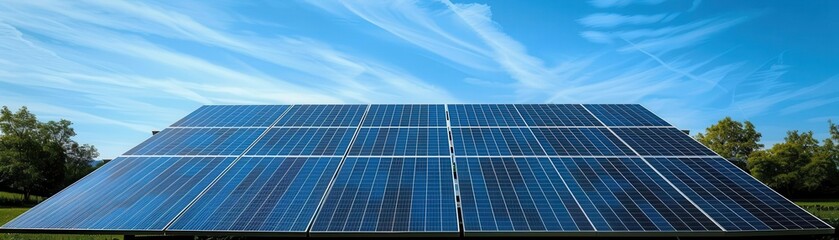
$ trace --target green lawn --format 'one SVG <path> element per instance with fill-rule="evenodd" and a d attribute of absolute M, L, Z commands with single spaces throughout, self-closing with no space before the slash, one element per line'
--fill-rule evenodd
<path fill-rule="evenodd" d="M 29 201 L 24 201 L 24 198 L 22 194 L 7 192 L 0 191 L 0 207 L 19 207 L 23 206 L 30 207 L 35 205 L 44 199 L 43 197 L 37 196 L 32 195 Z"/>
<path fill-rule="evenodd" d="M 804 200 L 794 201 L 801 207 L 819 217 L 825 219 L 839 219 L 839 199 L 816 199 L 812 200 Z"/>

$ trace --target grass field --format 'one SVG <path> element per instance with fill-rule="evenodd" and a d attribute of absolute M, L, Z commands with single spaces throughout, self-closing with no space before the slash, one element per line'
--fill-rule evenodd
<path fill-rule="evenodd" d="M 794 201 L 801 207 L 819 217 L 825 219 L 839 219 L 839 199 L 818 199 L 814 200 L 806 200 Z"/>
<path fill-rule="evenodd" d="M 43 197 L 33 195 L 29 201 L 24 201 L 24 198 L 22 194 L 6 192 L 0 191 L 0 207 L 19 207 L 23 206 L 30 207 L 35 205 L 44 199 Z"/>

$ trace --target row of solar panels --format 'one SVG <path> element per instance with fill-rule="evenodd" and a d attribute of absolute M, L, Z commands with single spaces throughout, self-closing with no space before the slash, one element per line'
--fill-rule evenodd
<path fill-rule="evenodd" d="M 20 231 L 164 232 L 174 234 L 206 234 L 283 235 L 373 233 L 401 233 L 446 235 L 515 234 L 582 235 L 601 234 L 689 235 L 772 232 L 778 233 L 829 232 L 833 229 L 717 156 L 639 105 L 305 105 L 297 106 L 205 106 L 6 225 L 2 229 Z"/>
<path fill-rule="evenodd" d="M 172 125 L 172 127 L 264 127 L 271 126 L 278 117 L 289 110 L 283 118 L 272 126 L 279 127 L 357 127 L 363 115 L 367 114 L 360 126 L 367 127 L 447 127 L 446 108 L 449 112 L 452 127 L 475 127 L 486 126 L 509 127 L 537 127 L 541 126 L 586 127 L 609 126 L 671 126 L 640 105 L 562 104 L 437 104 L 430 105 L 424 104 L 375 104 L 369 105 L 300 105 L 292 107 L 285 105 L 250 105 L 240 106 L 232 105 L 204 106 Z"/>

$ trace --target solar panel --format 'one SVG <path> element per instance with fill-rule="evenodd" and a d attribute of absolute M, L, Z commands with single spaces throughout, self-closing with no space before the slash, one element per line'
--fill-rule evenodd
<path fill-rule="evenodd" d="M 531 128 L 536 137 L 544 148 L 548 155 L 557 156 L 621 156 L 634 155 L 630 149 L 606 129 L 602 128 Z"/>
<path fill-rule="evenodd" d="M 675 128 L 613 128 L 612 130 L 633 149 L 643 156 L 684 156 L 697 155 L 712 156 L 716 154 L 704 146 L 692 139 L 685 133 Z"/>
<path fill-rule="evenodd" d="M 280 120 L 276 126 L 287 127 L 309 127 L 314 126 L 323 127 L 327 126 L 336 127 L 342 126 L 347 127 L 357 127 L 368 105 L 296 105 L 291 107 L 285 115 Z"/>
<path fill-rule="evenodd" d="M 125 155 L 241 155 L 251 143 L 261 134 L 266 130 L 258 128 L 168 128 L 153 136 L 139 145 L 125 153 Z"/>
<path fill-rule="evenodd" d="M 455 149 L 456 156 L 525 156 L 544 155 L 544 151 L 540 147 L 538 142 L 529 129 L 525 128 L 451 128 Z"/>
<path fill-rule="evenodd" d="M 584 107 L 590 111 L 601 121 L 607 126 L 671 126 L 668 123 L 640 105 L 636 104 L 585 104 Z"/>
<path fill-rule="evenodd" d="M 449 150 L 447 128 L 361 128 L 355 141 L 350 150 L 349 154 L 356 156 L 446 156 L 450 155 Z"/>
<path fill-rule="evenodd" d="M 172 127 L 268 127 L 289 107 L 285 105 L 208 105 L 201 107 L 187 116 L 172 125 Z"/>
<path fill-rule="evenodd" d="M 351 157 L 346 159 L 312 226 L 311 234 L 342 232 L 398 232 L 437 233 L 441 235 L 457 236 L 459 231 L 455 202 L 450 158 L 383 158 Z"/>
<path fill-rule="evenodd" d="M 129 157 L 116 159 L 36 206 L 19 217 L 5 224 L 4 228 L 33 229 L 106 230 L 145 231 L 151 230 L 162 231 L 164 227 L 226 167 L 232 162 L 234 158 L 206 157 Z"/>
<path fill-rule="evenodd" d="M 424 104 L 414 104 L 410 105 L 402 104 L 375 104 L 370 106 L 370 109 L 362 125 L 365 126 L 392 126 L 415 127 L 425 127 L 429 126 L 444 127 L 446 126 L 445 106 L 441 104 L 428 105 Z"/>
<path fill-rule="evenodd" d="M 356 128 L 271 128 L 267 134 L 258 141 L 255 144 L 247 153 L 247 155 L 317 155 L 342 156 L 346 151 L 355 132 Z"/>
<path fill-rule="evenodd" d="M 162 235 L 301 236 L 467 236 L 548 236 L 693 237 L 831 234 L 833 229 L 639 105 L 575 104 L 408 104 L 330 105 L 204 106 L 0 228 L 0 232 L 36 232 Z"/>
<path fill-rule="evenodd" d="M 592 114 L 588 113 L 582 105 L 574 104 L 516 104 L 515 106 L 524 119 L 528 126 L 602 126 Z"/>
<path fill-rule="evenodd" d="M 472 232 L 525 232 L 566 231 L 570 232 L 593 231 L 594 229 L 548 158 L 463 158 L 456 158 L 463 216 L 463 225 L 466 237 Z"/>
<path fill-rule="evenodd" d="M 222 232 L 251 231 L 289 233 L 305 233 L 319 203 L 340 162 L 340 157 L 309 158 L 305 157 L 245 157 L 239 160 L 180 217 L 170 226 L 169 231 L 196 231 L 209 230 Z"/>
<path fill-rule="evenodd" d="M 674 184 L 680 190 L 692 199 L 724 228 L 729 231 L 823 229 L 827 229 L 831 227 L 808 213 L 748 175 L 726 160 L 718 157 L 712 158 L 648 158 L 649 162 Z"/>
<path fill-rule="evenodd" d="M 510 104 L 450 104 L 448 107 L 452 127 L 496 126 L 526 126 L 521 116 L 516 109 L 514 105 Z"/>
<path fill-rule="evenodd" d="M 721 230 L 706 216 L 688 200 L 671 187 L 647 165 L 640 158 L 553 158 L 552 160 L 559 174 L 563 176 L 568 187 L 595 227 L 599 231 L 698 231 Z"/>

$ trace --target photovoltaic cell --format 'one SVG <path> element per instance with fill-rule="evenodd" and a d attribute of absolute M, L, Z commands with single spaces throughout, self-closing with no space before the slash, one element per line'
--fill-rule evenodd
<path fill-rule="evenodd" d="M 39 204 L 16 219 L 6 224 L 3 228 L 36 229 L 64 229 L 160 231 L 225 168 L 232 162 L 234 158 L 180 157 L 129 157 L 115 159 L 81 180 Z"/>
<path fill-rule="evenodd" d="M 587 104 L 583 106 L 590 111 L 607 126 L 671 126 L 667 122 L 657 116 L 642 106 L 637 104 Z"/>
<path fill-rule="evenodd" d="M 357 128 L 271 128 L 269 132 L 258 141 L 246 154 L 249 155 L 323 155 L 340 156 L 344 155 Z"/>
<path fill-rule="evenodd" d="M 515 106 L 524 119 L 528 126 L 602 126 L 595 117 L 586 111 L 581 105 L 575 104 L 516 104 Z"/>
<path fill-rule="evenodd" d="M 487 126 L 526 126 L 522 118 L 512 104 L 450 104 L 448 106 L 451 124 L 452 127 Z"/>
<path fill-rule="evenodd" d="M 445 109 L 444 105 L 440 104 L 429 105 L 425 104 L 375 104 L 370 107 L 362 126 L 384 126 L 423 127 L 427 126 L 446 127 L 446 122 Z"/>
<path fill-rule="evenodd" d="M 452 128 L 452 133 L 456 156 L 525 156 L 544 155 L 544 152 L 529 129 L 525 128 Z"/>
<path fill-rule="evenodd" d="M 761 230 L 829 229 L 830 227 L 798 207 L 742 171 L 726 160 L 721 158 L 647 158 L 647 160 L 678 188 L 728 231 Z"/>
<path fill-rule="evenodd" d="M 635 155 L 632 151 L 608 130 L 603 128 L 531 128 L 536 137 L 548 155 L 557 156 L 602 156 Z"/>
<path fill-rule="evenodd" d="M 362 156 L 446 156 L 450 155 L 446 128 L 361 128 L 355 141 L 351 147 L 349 155 Z"/>
<path fill-rule="evenodd" d="M 125 155 L 239 155 L 243 153 L 249 145 L 255 141 L 265 130 L 261 128 L 167 128 L 125 153 Z"/>
<path fill-rule="evenodd" d="M 714 156 L 716 154 L 691 138 L 683 132 L 675 128 L 613 128 L 612 130 L 633 149 L 643 156 L 682 156 L 695 155 Z"/>
<path fill-rule="evenodd" d="M 584 213 L 568 190 L 561 176 L 559 176 L 548 158 L 467 158 L 457 157 L 458 177 L 463 217 L 463 225 L 466 237 L 471 232 L 529 232 L 590 231 L 594 230 Z"/>
<path fill-rule="evenodd" d="M 314 222 L 311 231 L 314 235 L 320 232 L 403 232 L 428 233 L 449 233 L 458 234 L 458 223 L 450 158 L 381 158 L 349 157 L 345 161 Z"/>
<path fill-rule="evenodd" d="M 291 233 L 304 233 L 315 213 L 317 206 L 325 193 L 326 189 L 340 162 L 340 157 L 307 158 L 302 157 L 243 157 L 209 189 L 200 199 L 172 224 L 168 231 L 199 231 L 203 230 L 227 232 L 248 231 Z"/>
<path fill-rule="evenodd" d="M 357 127 L 368 105 L 294 105 L 288 111 L 279 121 L 276 126 L 287 127 L 331 126 L 332 127 Z"/>
<path fill-rule="evenodd" d="M 284 105 L 205 105 L 190 114 L 172 125 L 174 127 L 268 127 L 290 106 Z"/>
<path fill-rule="evenodd" d="M 598 231 L 721 231 L 716 225 L 697 208 L 667 183 L 639 158 L 552 158 L 555 167 L 582 208 L 586 213 L 591 222 Z"/>

